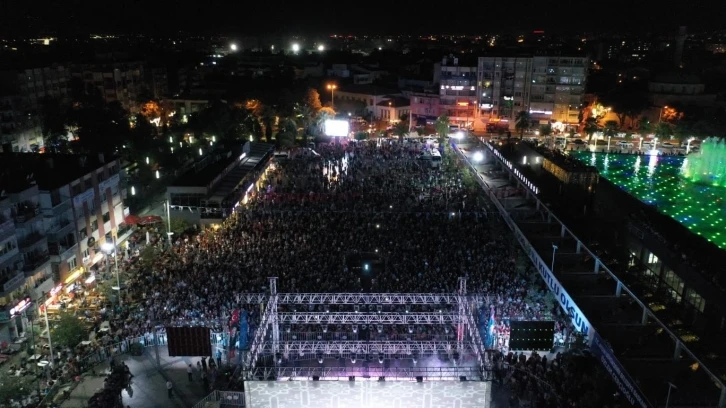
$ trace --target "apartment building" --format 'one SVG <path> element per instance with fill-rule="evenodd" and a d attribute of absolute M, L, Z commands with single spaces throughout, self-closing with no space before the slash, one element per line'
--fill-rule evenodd
<path fill-rule="evenodd" d="M 343 85 L 333 91 L 334 106 L 339 110 L 344 110 L 355 111 L 364 110 L 373 114 L 375 118 L 380 119 L 380 111 L 378 107 L 380 103 L 391 99 L 391 95 L 396 95 L 399 91 L 384 88 L 373 85 L 353 85 Z"/>
<path fill-rule="evenodd" d="M 69 94 L 69 72 L 67 68 L 61 65 L 49 65 L 51 66 L 28 68 L 7 68 L 0 71 L 0 101 L 0 143 L 3 151 L 25 152 L 36 151 L 43 146 L 43 137 L 40 125 L 39 115 L 43 102 L 46 98 L 57 98 L 61 103 L 66 102 Z"/>
<path fill-rule="evenodd" d="M 478 86 L 479 126 L 494 123 L 506 124 L 510 129 L 514 128 L 516 115 L 521 111 L 529 111 L 534 123 L 560 123 L 565 125 L 578 123 L 578 116 L 583 103 L 588 61 L 586 57 L 548 56 L 517 56 L 513 57 L 479 57 Z"/>
<path fill-rule="evenodd" d="M 433 124 L 440 114 L 440 96 L 438 93 L 418 92 L 411 92 L 407 94 L 410 99 L 410 104 L 412 119 L 416 126 L 424 126 L 427 124 Z"/>
<path fill-rule="evenodd" d="M 439 83 L 440 104 L 439 108 L 442 115 L 448 116 L 450 124 L 471 129 L 477 116 L 477 67 L 476 62 L 466 62 L 454 56 L 444 57 L 440 65 L 436 63 L 435 70 L 435 77 Z"/>
<path fill-rule="evenodd" d="M 124 108 L 133 114 L 139 111 L 138 97 L 143 93 L 146 88 L 144 81 L 144 64 L 140 62 L 105 62 L 101 63 L 81 64 L 73 68 L 72 78 L 80 80 L 87 91 L 91 89 L 96 88 L 107 103 L 118 101 Z"/>

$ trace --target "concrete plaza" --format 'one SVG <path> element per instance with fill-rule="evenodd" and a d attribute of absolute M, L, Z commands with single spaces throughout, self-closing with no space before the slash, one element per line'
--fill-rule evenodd
<path fill-rule="evenodd" d="M 122 392 L 123 402 L 124 407 L 139 408 L 164 408 L 168 407 L 181 408 L 191 407 L 210 393 L 205 390 L 195 363 L 201 358 L 179 357 L 169 357 L 165 346 L 159 346 L 161 370 L 157 368 L 156 359 L 153 347 L 146 348 L 144 355 L 140 356 L 121 355 L 116 357 L 116 363 L 124 362 L 128 365 L 133 377 L 131 381 L 131 392 L 127 389 Z M 104 380 L 109 368 L 109 362 L 104 362 L 85 374 L 80 384 L 73 389 L 69 398 L 62 403 L 61 408 L 77 408 L 86 407 L 90 397 L 103 388 Z M 173 383 L 174 398 L 168 399 L 166 384 L 167 379 Z M 193 375 L 193 381 L 189 382 L 186 369 L 188 364 L 192 364 L 194 370 Z"/>

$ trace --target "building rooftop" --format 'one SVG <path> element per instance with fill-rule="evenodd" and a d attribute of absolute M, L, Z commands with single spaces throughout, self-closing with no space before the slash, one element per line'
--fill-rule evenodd
<path fill-rule="evenodd" d="M 341 86 L 338 92 L 345 92 L 350 93 L 367 95 L 384 96 L 390 94 L 394 94 L 398 93 L 398 91 L 375 85 L 363 84 L 352 84 Z"/>
<path fill-rule="evenodd" d="M 242 153 L 242 146 L 238 145 L 224 151 L 216 151 L 189 170 L 180 176 L 172 185 L 174 187 L 207 187 L 222 171 L 239 158 Z"/>
<path fill-rule="evenodd" d="M 389 99 L 378 103 L 377 106 L 385 107 L 386 106 L 397 108 L 410 106 L 410 99 L 398 96 L 391 96 Z"/>
<path fill-rule="evenodd" d="M 0 153 L 0 189 L 4 189 L 9 192 L 23 191 L 31 185 L 31 179 L 35 181 L 41 190 L 52 190 L 76 180 L 116 159 L 116 157 L 105 158 L 103 154 L 95 155 L 61 154 L 14 153 Z"/>

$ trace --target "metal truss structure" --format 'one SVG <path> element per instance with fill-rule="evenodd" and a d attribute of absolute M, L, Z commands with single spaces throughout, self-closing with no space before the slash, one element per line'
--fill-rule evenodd
<path fill-rule="evenodd" d="M 492 378 L 491 370 L 482 370 L 478 367 L 411 367 L 405 368 L 370 365 L 366 367 L 361 366 L 351 367 L 262 367 L 243 370 L 243 374 L 249 379 L 262 380 L 290 378 L 291 379 L 306 379 L 310 380 L 316 377 L 323 379 L 343 379 L 348 380 L 350 376 L 362 378 L 369 378 L 377 380 L 384 376 L 386 381 L 415 381 L 417 377 L 430 380 L 460 380 L 463 376 L 470 380 L 488 380 Z"/>
<path fill-rule="evenodd" d="M 447 313 L 393 313 L 389 312 L 383 313 L 366 313 L 332 312 L 328 313 L 322 312 L 299 313 L 278 313 L 278 322 L 284 324 L 371 324 L 394 325 L 425 324 L 425 325 L 444 324 L 457 324 L 460 320 L 458 315 Z"/>
<path fill-rule="evenodd" d="M 256 364 L 260 355 L 277 356 L 295 354 L 303 355 L 307 354 L 340 355 L 363 354 L 406 355 L 428 355 L 458 351 L 473 351 L 477 361 L 477 370 L 483 374 L 487 369 L 485 353 L 474 315 L 477 303 L 481 300 L 481 296 L 468 296 L 465 278 L 459 278 L 459 288 L 456 294 L 434 294 L 420 293 L 404 294 L 382 293 L 292 294 L 278 294 L 276 287 L 277 277 L 270 279 L 270 294 L 240 294 L 236 299 L 242 303 L 267 303 L 259 327 L 255 333 L 249 350 L 243 357 L 243 368 L 248 374 L 248 378 L 255 377 Z M 348 325 L 457 325 L 456 342 L 440 341 L 280 341 L 279 326 L 281 324 Z M 375 313 L 341 312 L 306 312 L 280 313 L 277 308 L 279 304 L 298 305 L 435 305 L 456 305 L 457 309 L 437 312 L 379 312 Z M 314 375 L 292 373 L 291 377 L 305 377 Z M 271 340 L 268 335 L 271 328 L 272 333 Z M 273 358 L 277 365 L 279 358 Z M 294 368 L 299 371 L 306 368 Z"/>
<path fill-rule="evenodd" d="M 383 354 L 387 356 L 424 356 L 437 355 L 442 353 L 465 352 L 464 348 L 458 349 L 457 342 L 439 341 L 345 341 L 338 342 L 316 341 L 292 341 L 279 343 L 279 349 L 283 356 L 304 355 L 315 355 L 322 354 L 327 356 L 334 355 L 348 356 L 355 354 L 362 356 L 368 354 Z M 261 351 L 266 354 L 274 353 L 273 346 L 267 342 Z"/>
<path fill-rule="evenodd" d="M 416 305 L 454 305 L 459 303 L 459 296 L 450 294 L 412 293 L 403 294 L 395 293 L 287 293 L 277 295 L 277 304 L 293 304 L 302 305 L 311 304 L 315 305 L 320 304 L 382 305 L 403 305 L 407 304 Z M 270 295 L 258 293 L 256 294 L 239 294 L 236 298 L 238 303 L 247 304 L 258 304 L 268 302 Z"/>

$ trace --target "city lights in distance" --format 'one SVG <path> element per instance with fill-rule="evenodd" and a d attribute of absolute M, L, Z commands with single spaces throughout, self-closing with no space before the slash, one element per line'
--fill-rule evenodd
<path fill-rule="evenodd" d="M 334 120 L 330 119 L 325 121 L 324 129 L 327 136 L 338 137 L 347 137 L 349 133 L 349 122 L 346 120 Z"/>

